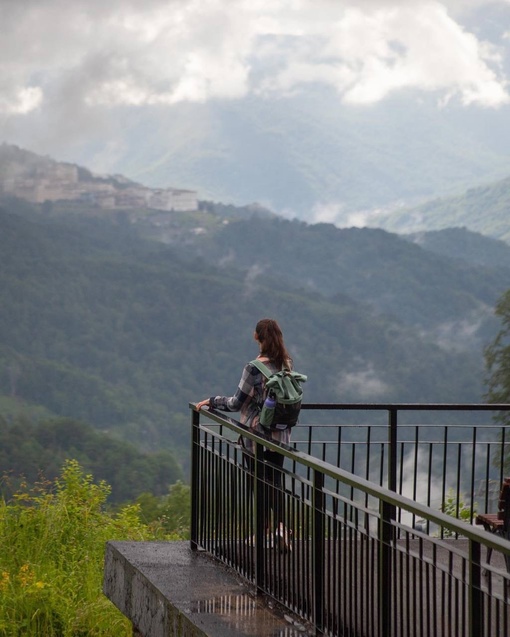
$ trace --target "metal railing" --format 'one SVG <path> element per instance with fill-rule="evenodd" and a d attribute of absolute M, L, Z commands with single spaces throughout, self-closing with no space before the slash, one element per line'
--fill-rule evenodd
<path fill-rule="evenodd" d="M 510 634 L 510 578 L 504 559 L 510 557 L 509 541 L 441 512 L 441 507 L 431 506 L 431 477 L 425 490 L 425 503 L 402 495 L 404 484 L 418 495 L 419 476 L 412 466 L 424 456 L 431 475 L 439 474 L 441 504 L 450 488 L 460 496 L 466 483 L 471 498 L 479 478 L 491 483 L 503 477 L 506 445 L 505 428 L 499 427 L 488 436 L 490 425 L 462 424 L 472 433 L 463 441 L 455 424 L 398 423 L 401 412 L 428 414 L 437 411 L 481 412 L 500 411 L 510 406 L 382 405 L 306 405 L 322 424 L 301 426 L 294 429 L 292 448 L 265 440 L 218 411 L 197 412 L 192 404 L 192 547 L 204 549 L 234 569 L 263 592 L 313 624 L 319 634 L 376 637 L 502 636 Z M 324 413 L 363 412 L 386 413 L 388 423 L 350 424 L 324 422 Z M 285 457 L 284 469 L 269 468 L 262 456 L 267 449 Z M 240 434 L 255 441 L 255 457 L 248 460 L 237 440 Z M 487 549 L 493 549 L 491 562 L 487 558 Z M 458 463 L 450 461 L 451 448 Z"/>

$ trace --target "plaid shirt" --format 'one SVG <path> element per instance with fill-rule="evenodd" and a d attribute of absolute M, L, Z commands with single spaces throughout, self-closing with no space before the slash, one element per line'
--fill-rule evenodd
<path fill-rule="evenodd" d="M 264 395 L 265 377 L 253 364 L 248 363 L 244 368 L 235 394 L 231 397 L 223 396 L 210 397 L 210 406 L 216 409 L 233 412 L 240 412 L 240 422 L 246 425 L 263 437 L 287 444 L 290 444 L 290 428 L 283 430 L 268 430 L 259 425 L 259 414 L 265 397 Z M 259 357 L 261 361 L 265 363 L 272 373 L 280 370 L 275 364 L 267 359 Z M 243 444 L 247 450 L 253 452 L 253 441 L 243 437 Z"/>

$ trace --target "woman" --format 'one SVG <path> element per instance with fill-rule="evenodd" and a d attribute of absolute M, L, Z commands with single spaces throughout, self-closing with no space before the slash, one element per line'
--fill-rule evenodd
<path fill-rule="evenodd" d="M 263 404 L 265 379 L 262 373 L 251 362 L 244 367 L 237 390 L 233 396 L 216 396 L 200 401 L 197 405 L 198 410 L 205 406 L 231 412 L 240 412 L 240 422 L 246 425 L 263 437 L 286 444 L 290 443 L 290 428 L 268 430 L 259 425 L 259 413 Z M 287 542 L 287 533 L 283 524 L 283 497 L 281 497 L 282 470 L 284 459 L 284 455 L 265 449 L 263 456 L 265 467 L 265 479 L 269 487 L 266 494 L 266 525 L 269 529 L 269 511 L 273 510 L 273 521 L 276 527 L 276 535 L 283 549 L 289 548 Z M 292 360 L 285 346 L 282 332 L 277 322 L 272 319 L 262 319 L 257 323 L 254 334 L 254 338 L 259 347 L 258 359 L 266 365 L 272 373 L 280 371 L 283 367 L 291 369 Z M 254 442 L 247 438 L 242 438 L 241 442 L 247 453 L 245 459 L 249 469 L 253 474 L 254 464 Z"/>

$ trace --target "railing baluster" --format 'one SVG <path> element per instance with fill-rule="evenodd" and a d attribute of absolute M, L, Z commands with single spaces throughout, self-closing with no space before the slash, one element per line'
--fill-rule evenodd
<path fill-rule="evenodd" d="M 266 537 L 265 520 L 266 492 L 265 485 L 265 471 L 263 457 L 264 447 L 258 441 L 255 446 L 255 455 L 253 472 L 254 476 L 255 534 L 255 558 L 256 562 L 255 571 L 255 584 L 259 593 L 264 592 L 267 584 L 265 575 L 266 549 L 265 535 Z"/>
<path fill-rule="evenodd" d="M 391 612 L 392 604 L 392 589 L 393 579 L 391 569 L 392 562 L 391 557 L 391 543 L 393 535 L 392 522 L 394 514 L 394 507 L 387 502 L 381 501 L 380 509 L 379 528 L 379 558 L 378 579 L 379 601 L 379 620 L 381 637 L 393 637 Z"/>
<path fill-rule="evenodd" d="M 199 485 L 199 476 L 200 432 L 199 425 L 200 415 L 198 411 L 193 410 L 191 413 L 192 419 L 191 452 L 191 508 L 190 531 L 190 545 L 192 550 L 197 550 L 198 546 L 198 511 L 200 499 L 198 491 Z"/>
<path fill-rule="evenodd" d="M 483 598 L 481 588 L 481 544 L 470 539 L 469 544 L 469 602 L 468 607 L 469 615 L 468 619 L 469 631 L 469 637 L 481 637 L 483 633 L 482 621 L 483 615 Z"/>
<path fill-rule="evenodd" d="M 313 497 L 312 501 L 313 523 L 312 536 L 313 558 L 312 567 L 314 610 L 314 624 L 319 630 L 323 630 L 324 620 L 324 564 L 325 554 L 324 547 L 325 541 L 324 535 L 325 531 L 324 520 L 324 476 L 319 470 L 314 470 L 313 477 Z"/>

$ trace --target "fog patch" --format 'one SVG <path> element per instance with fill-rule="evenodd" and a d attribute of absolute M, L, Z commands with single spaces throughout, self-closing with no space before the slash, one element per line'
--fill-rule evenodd
<path fill-rule="evenodd" d="M 340 394 L 362 400 L 368 400 L 372 402 L 379 398 L 388 394 L 391 388 L 387 383 L 378 376 L 372 366 L 363 370 L 347 372 L 342 373 L 339 380 L 338 387 Z"/>
<path fill-rule="evenodd" d="M 219 267 L 227 267 L 235 261 L 235 255 L 236 257 L 234 250 L 231 248 L 229 249 L 223 253 L 222 257 L 219 259 L 218 263 Z"/>
<path fill-rule="evenodd" d="M 249 298 L 253 296 L 260 291 L 258 290 L 257 279 L 263 274 L 266 269 L 265 267 L 255 262 L 248 270 L 245 276 L 244 281 L 243 295 L 245 298 Z"/>
<path fill-rule="evenodd" d="M 447 351 L 455 351 L 459 352 L 473 350 L 474 345 L 482 345 L 482 339 L 479 334 L 485 322 L 493 317 L 493 310 L 489 305 L 484 305 L 478 309 L 472 312 L 467 317 L 457 321 L 450 321 L 442 323 L 432 329 L 422 333 L 422 335 L 433 339 L 438 346 Z"/>

